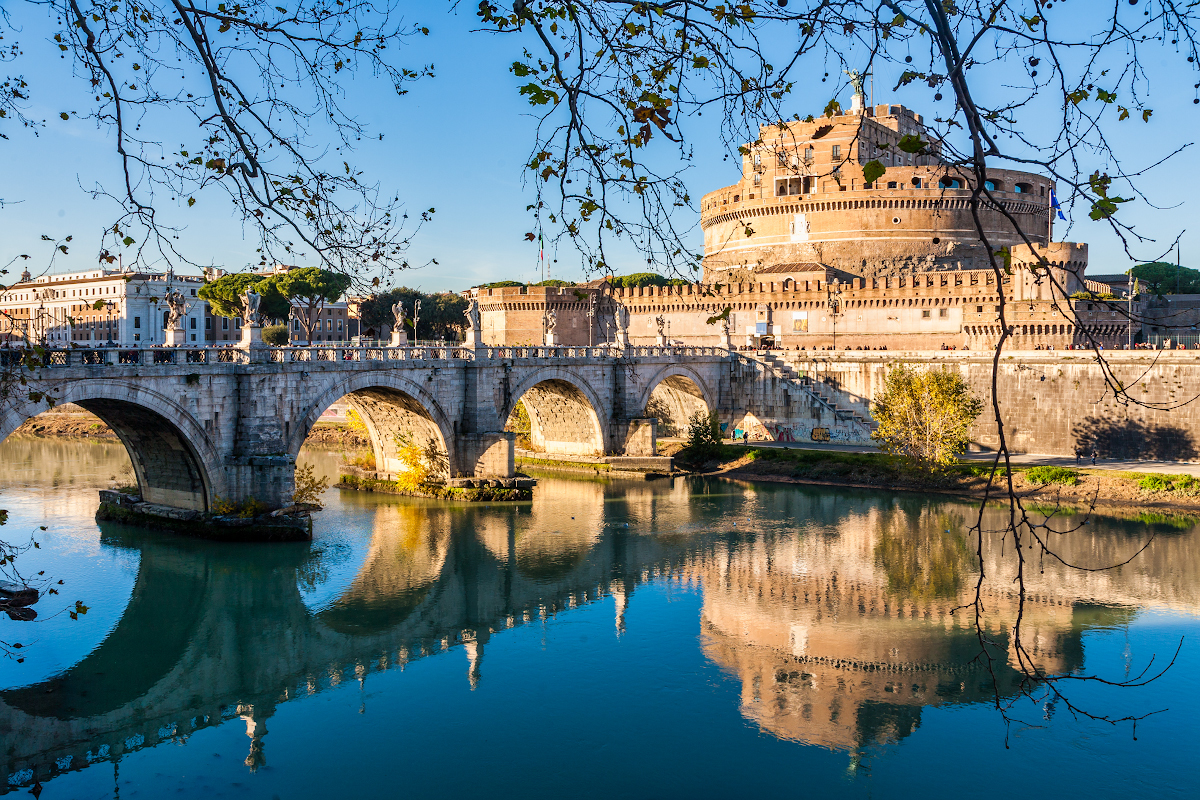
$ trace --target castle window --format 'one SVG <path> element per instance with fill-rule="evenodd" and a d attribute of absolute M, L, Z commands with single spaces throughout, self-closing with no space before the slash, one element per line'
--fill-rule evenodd
<path fill-rule="evenodd" d="M 961 184 L 959 180 L 947 176 L 942 178 L 940 181 L 940 186 L 945 189 L 957 189 L 961 188 Z"/>
<path fill-rule="evenodd" d="M 949 314 L 949 309 L 943 308 L 939 310 L 939 318 L 948 318 Z"/>
<path fill-rule="evenodd" d="M 983 311 L 983 307 L 984 306 L 980 305 L 976 307 L 977 313 L 982 313 Z"/>
<path fill-rule="evenodd" d="M 761 154 L 757 152 L 754 155 L 753 162 L 755 166 L 761 166 Z"/>
<path fill-rule="evenodd" d="M 755 172 L 753 182 L 754 185 L 757 186 L 761 184 L 761 174 Z"/>
<path fill-rule="evenodd" d="M 804 150 L 804 162 L 807 164 L 811 164 L 814 159 L 815 152 L 814 148 L 810 146 Z"/>
<path fill-rule="evenodd" d="M 833 145 L 831 149 L 831 155 L 832 159 L 837 160 L 841 158 L 841 145 Z"/>
<path fill-rule="evenodd" d="M 913 188 L 922 188 L 922 178 L 915 176 L 912 179 L 912 184 Z"/>
<path fill-rule="evenodd" d="M 1027 183 L 1017 183 L 1014 187 L 1014 191 L 1018 193 L 1032 193 L 1032 186 Z"/>
<path fill-rule="evenodd" d="M 889 189 L 896 189 L 897 187 L 897 182 L 893 181 L 889 181 L 887 185 L 888 190 Z"/>
<path fill-rule="evenodd" d="M 923 310 L 922 311 L 922 317 L 923 319 L 927 319 L 931 318 L 931 310 L 927 309 Z"/>

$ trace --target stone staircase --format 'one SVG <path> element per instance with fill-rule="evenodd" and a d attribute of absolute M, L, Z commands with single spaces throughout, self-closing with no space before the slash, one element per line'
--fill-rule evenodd
<path fill-rule="evenodd" d="M 801 376 L 794 363 L 789 360 L 785 351 L 767 351 L 763 353 L 754 353 L 753 358 L 773 372 L 777 376 L 798 386 L 813 398 L 815 402 L 827 408 L 839 419 L 847 421 L 854 421 L 871 432 L 879 426 L 862 405 L 852 403 L 835 388 L 805 375 Z"/>

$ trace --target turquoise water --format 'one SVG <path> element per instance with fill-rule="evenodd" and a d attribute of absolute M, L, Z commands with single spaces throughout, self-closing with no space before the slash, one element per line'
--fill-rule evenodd
<path fill-rule="evenodd" d="M 25 643 L 25 661 L 0 660 L 0 790 L 22 794 L 40 782 L 43 798 L 440 796 L 561 797 L 726 797 L 761 791 L 788 797 L 823 792 L 849 797 L 958 798 L 1003 790 L 1031 797 L 1195 797 L 1200 789 L 1200 768 L 1192 754 L 1200 599 L 1200 537 L 1191 529 L 1100 519 L 1063 537 L 1063 554 L 1090 567 L 1129 553 L 1154 536 L 1147 551 L 1119 571 L 1082 574 L 1047 562 L 1036 568 L 1023 622 L 1034 662 L 1051 672 L 1123 679 L 1184 646 L 1174 667 L 1147 687 L 1119 690 L 1082 682 L 1064 687 L 1070 702 L 1115 717 L 1166 709 L 1132 727 L 1073 718 L 1064 701 L 1020 699 L 1009 630 L 1019 609 L 1004 579 L 985 594 L 996 681 L 975 658 L 980 649 L 969 619 L 952 610 L 970 598 L 977 568 L 966 529 L 975 507 L 943 498 L 695 480 L 611 484 L 543 478 L 532 503 L 467 507 L 329 491 L 310 545 L 217 545 L 93 521 L 97 491 L 122 471 L 124 454 L 117 445 L 15 439 L 0 446 L 1 505 L 11 512 L 4 534 L 12 540 L 36 531 L 41 548 L 22 557 L 22 568 L 63 579 L 62 596 L 39 602 L 37 623 L 5 623 L 0 639 Z M 1004 576 L 1012 556 L 989 536 L 987 573 Z M 78 621 L 54 614 L 78 598 L 90 607 Z M 323 471 L 333 470 L 337 456 L 309 454 Z M 995 707 L 995 686 L 1013 719 L 1007 723 Z"/>

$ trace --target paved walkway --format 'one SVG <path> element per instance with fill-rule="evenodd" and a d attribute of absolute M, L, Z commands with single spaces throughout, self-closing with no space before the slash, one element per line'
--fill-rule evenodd
<path fill-rule="evenodd" d="M 1020 465 L 1047 465 L 1074 468 L 1140 472 L 1145 473 L 1183 474 L 1200 477 L 1200 462 L 1153 461 L 1114 459 L 1098 459 L 1094 467 L 1088 459 L 1084 459 L 1077 465 L 1074 457 L 1053 455 L 1020 453 L 1011 455 L 1012 463 Z M 879 452 L 877 448 L 867 446 L 813 443 L 787 443 L 760 441 L 752 441 L 746 446 L 823 451 L 866 453 Z M 996 455 L 990 452 L 969 452 L 963 456 L 964 460 L 984 462 L 990 462 Z M 658 441 L 683 441 L 661 439 Z"/>

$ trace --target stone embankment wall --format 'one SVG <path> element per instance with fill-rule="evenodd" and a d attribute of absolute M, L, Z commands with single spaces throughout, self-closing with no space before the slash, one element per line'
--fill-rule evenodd
<path fill-rule="evenodd" d="M 1080 351 L 1007 352 L 1001 356 L 996 383 L 1009 448 L 1017 452 L 1065 455 L 1096 450 L 1101 457 L 1185 460 L 1200 458 L 1200 402 L 1192 402 L 1200 392 L 1200 351 L 1131 351 L 1103 353 L 1104 365 L 1091 353 Z M 986 406 L 972 432 L 972 440 L 991 450 L 999 445 L 999 437 L 990 401 L 993 367 L 990 353 L 851 352 L 790 352 L 782 355 L 798 375 L 819 381 L 840 407 L 867 413 L 872 397 L 882 388 L 887 371 L 897 363 L 959 371 Z M 1114 397 L 1113 381 L 1126 388 L 1131 400 Z"/>
<path fill-rule="evenodd" d="M 719 414 L 726 427 L 726 436 L 740 429 L 753 441 L 818 442 L 872 446 L 868 414 L 858 414 L 839 403 L 829 402 L 814 391 L 789 365 L 739 356 L 731 363 L 726 390 L 723 394 L 729 401 Z"/>

